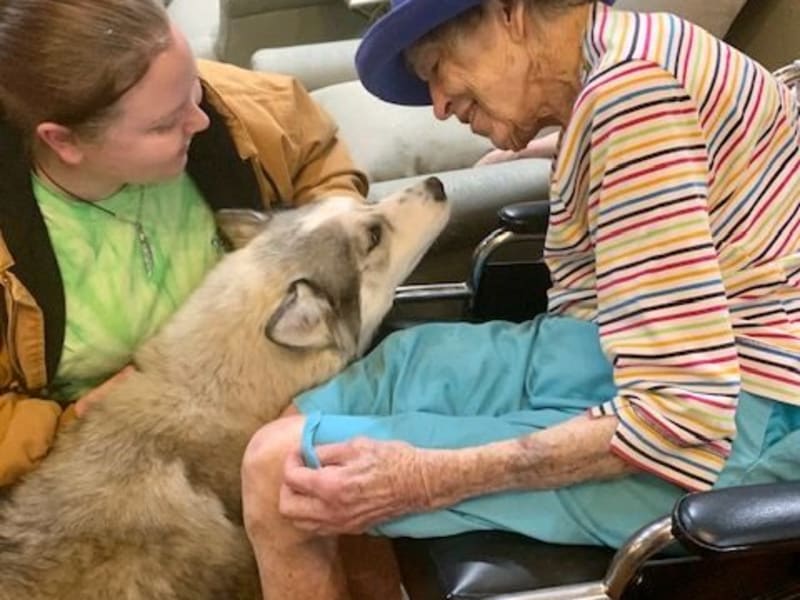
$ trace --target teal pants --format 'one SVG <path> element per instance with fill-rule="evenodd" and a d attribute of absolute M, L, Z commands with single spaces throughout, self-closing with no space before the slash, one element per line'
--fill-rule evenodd
<path fill-rule="evenodd" d="M 600 347 L 596 325 L 565 317 L 542 316 L 525 323 L 435 324 L 416 327 L 390 336 L 375 350 L 326 384 L 297 397 L 296 407 L 308 417 L 303 434 L 303 450 L 307 464 L 316 465 L 315 445 L 339 442 L 359 435 L 382 440 L 402 440 L 424 448 L 461 448 L 524 436 L 567 420 L 616 395 L 611 368 Z M 619 546 L 635 529 L 669 512 L 683 490 L 650 474 L 638 474 L 614 480 L 589 482 L 560 489 L 500 493 L 471 498 L 445 510 L 403 517 L 379 525 L 374 532 L 386 536 L 434 537 L 485 529 L 508 530 L 553 543 Z M 797 478 L 800 465 L 800 409 L 743 393 L 737 411 L 738 436 L 718 486 Z"/>

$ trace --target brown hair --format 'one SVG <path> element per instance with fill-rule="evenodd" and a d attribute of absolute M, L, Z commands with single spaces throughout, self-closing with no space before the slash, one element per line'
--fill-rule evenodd
<path fill-rule="evenodd" d="M 0 5 L 0 114 L 26 136 L 31 136 L 39 123 L 50 121 L 72 128 L 86 136 L 96 135 L 114 114 L 115 103 L 144 76 L 153 58 L 170 44 L 169 22 L 162 4 L 154 0 L 1 0 Z"/>

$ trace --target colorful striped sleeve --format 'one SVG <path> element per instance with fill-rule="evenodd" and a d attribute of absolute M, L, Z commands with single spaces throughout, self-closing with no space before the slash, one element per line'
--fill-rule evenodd
<path fill-rule="evenodd" d="M 611 444 L 612 452 L 642 469 L 690 490 L 708 489 L 713 484 L 729 453 L 735 431 L 734 417 L 741 384 L 738 359 L 725 290 L 710 227 L 707 201 L 710 176 L 708 154 L 695 103 L 675 77 L 656 64 L 637 61 L 621 63 L 602 73 L 586 88 L 581 100 L 590 114 L 589 230 L 595 249 L 598 322 L 602 345 L 613 365 L 618 397 L 592 410 L 592 416 L 615 415 L 620 422 Z"/>

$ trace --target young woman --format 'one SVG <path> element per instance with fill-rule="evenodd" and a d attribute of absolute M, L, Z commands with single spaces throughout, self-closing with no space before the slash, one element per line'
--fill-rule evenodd
<path fill-rule="evenodd" d="M 336 137 L 334 125 L 293 80 L 211 63 L 196 63 L 181 33 L 171 26 L 161 3 L 152 0 L 10 0 L 0 3 L 0 269 L 2 333 L 0 352 L 0 486 L 11 484 L 41 461 L 77 400 L 78 413 L 102 393 L 101 383 L 123 371 L 137 346 L 165 321 L 217 260 L 220 250 L 212 212 L 224 207 L 267 208 L 278 203 L 303 203 L 328 194 L 363 196 L 367 184 Z"/>
<path fill-rule="evenodd" d="M 552 178 L 546 259 L 553 279 L 548 313 L 524 324 L 431 325 L 399 334 L 328 384 L 297 399 L 297 412 L 257 433 L 244 460 L 245 515 L 260 559 L 263 584 L 282 597 L 340 598 L 343 588 L 332 535 L 367 530 L 390 536 L 440 536 L 478 529 L 502 529 L 557 543 L 618 545 L 644 523 L 669 512 L 676 498 L 687 490 L 796 478 L 800 461 L 800 209 L 800 128 L 796 98 L 757 63 L 694 26 L 673 16 L 618 11 L 594 0 L 398 0 L 365 36 L 356 58 L 363 84 L 373 93 L 390 102 L 431 106 L 439 119 L 455 117 L 502 148 L 519 151 L 547 125 L 563 129 Z"/>

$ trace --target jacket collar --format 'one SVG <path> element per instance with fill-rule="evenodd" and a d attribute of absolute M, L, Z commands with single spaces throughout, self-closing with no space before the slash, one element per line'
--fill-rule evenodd
<path fill-rule="evenodd" d="M 189 150 L 189 158 L 186 169 L 196 184 L 209 205 L 214 211 L 226 208 L 247 208 L 257 210 L 264 210 L 264 204 L 252 164 L 240 159 L 227 122 L 211 101 L 209 94 L 205 94 L 200 106 L 209 117 L 210 123 L 208 128 L 194 137 Z"/>

